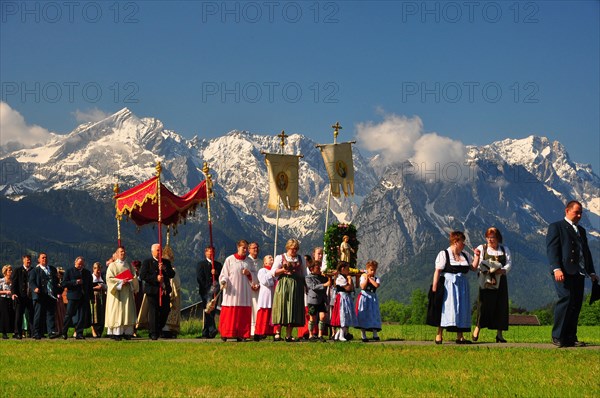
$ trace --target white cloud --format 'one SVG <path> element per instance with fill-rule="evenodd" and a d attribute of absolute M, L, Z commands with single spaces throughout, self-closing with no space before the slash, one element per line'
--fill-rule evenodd
<path fill-rule="evenodd" d="M 410 160 L 415 167 L 415 173 L 426 179 L 433 177 L 453 181 L 457 181 L 468 175 L 464 166 L 466 155 L 466 148 L 462 142 L 447 137 L 441 136 L 434 132 L 425 133 L 422 120 L 417 116 L 411 118 L 392 114 L 383 114 L 384 119 L 380 124 L 371 121 L 357 124 L 357 140 L 359 146 L 371 152 L 380 153 L 381 162 L 383 166 Z"/>
<path fill-rule="evenodd" d="M 357 137 L 358 145 L 369 151 L 380 153 L 382 158 L 382 162 L 386 165 L 406 160 L 413 156 L 414 152 L 414 142 L 422 135 L 423 127 L 422 120 L 417 116 L 409 118 L 392 114 L 384 115 L 384 121 L 380 123 L 375 123 L 371 121 L 357 124 Z"/>
<path fill-rule="evenodd" d="M 93 122 L 97 122 L 106 118 L 111 115 L 97 108 L 94 108 L 86 111 L 80 111 L 78 108 L 73 114 L 78 122 L 81 123 Z"/>
<path fill-rule="evenodd" d="M 17 111 L 13 109 L 6 103 L 0 101 L 0 146 L 5 146 L 9 143 L 16 148 L 21 147 L 30 147 L 48 142 L 52 135 L 47 129 L 36 125 L 27 125 L 23 116 Z"/>
<path fill-rule="evenodd" d="M 466 155 L 466 147 L 460 142 L 447 137 L 440 136 L 435 133 L 428 133 L 421 136 L 414 144 L 415 153 L 411 160 L 419 168 L 421 177 L 428 180 L 433 179 L 454 182 L 458 182 L 468 177 L 468 169 L 465 163 Z"/>

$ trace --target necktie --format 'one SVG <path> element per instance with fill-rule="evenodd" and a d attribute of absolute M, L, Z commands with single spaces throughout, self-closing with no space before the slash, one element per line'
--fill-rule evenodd
<path fill-rule="evenodd" d="M 56 298 L 54 294 L 54 288 L 50 270 L 49 267 L 43 267 L 42 269 L 45 273 L 48 279 L 47 280 L 46 285 L 47 291 L 47 295 L 53 299 L 56 300 Z"/>
<path fill-rule="evenodd" d="M 30 269 L 31 271 L 31 267 L 26 269 L 25 268 L 26 284 L 26 295 L 29 299 L 30 298 L 32 297 L 30 288 L 29 283 L 29 274 L 28 276 Z"/>
<path fill-rule="evenodd" d="M 579 233 L 579 228 L 574 224 L 573 226 L 575 229 L 578 238 L 579 256 L 579 262 L 580 274 L 586 276 L 585 265 L 583 250 L 583 243 L 580 232 Z"/>

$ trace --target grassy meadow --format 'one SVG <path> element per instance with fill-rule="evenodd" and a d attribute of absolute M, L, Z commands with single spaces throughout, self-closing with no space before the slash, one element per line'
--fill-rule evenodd
<path fill-rule="evenodd" d="M 282 397 L 325 396 L 331 397 L 420 396 L 528 396 L 573 397 L 600 396 L 600 351 L 599 347 L 561 349 L 535 343 L 548 343 L 549 327 L 513 327 L 504 336 L 511 342 L 524 343 L 510 346 L 490 343 L 495 335 L 484 329 L 481 335 L 482 343 L 469 346 L 452 345 L 453 334 L 445 335 L 445 345 L 433 345 L 434 328 L 426 326 L 385 325 L 381 335 L 386 343 L 363 343 L 359 340 L 346 343 L 291 343 L 266 341 L 242 343 L 195 339 L 199 325 L 196 321 L 182 324 L 181 339 L 151 341 L 144 339 L 116 342 L 106 339 L 35 341 L 25 339 L 21 341 L 7 340 L 0 342 L 3 353 L 0 357 L 0 366 L 4 370 L 0 390 L 0 397 L 94 397 L 169 396 L 236 397 L 241 396 Z M 600 327 L 579 327 L 579 338 L 600 346 Z"/>

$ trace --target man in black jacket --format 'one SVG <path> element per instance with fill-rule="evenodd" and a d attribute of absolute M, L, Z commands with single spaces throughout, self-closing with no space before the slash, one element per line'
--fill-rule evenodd
<path fill-rule="evenodd" d="M 565 208 L 565 218 L 549 225 L 546 238 L 548 259 L 558 297 L 554 313 L 554 323 L 552 331 L 552 343 L 559 347 L 585 346 L 585 342 L 580 342 L 577 337 L 577 326 L 583 299 L 585 277 L 589 276 L 593 281 L 599 280 L 594 269 L 593 262 L 587 239 L 586 230 L 578 224 L 582 216 L 582 204 L 577 201 L 570 201 Z"/>
<path fill-rule="evenodd" d="M 149 333 L 152 340 L 158 339 L 162 329 L 165 325 L 170 309 L 170 298 L 171 288 L 170 279 L 174 277 L 175 273 L 169 260 L 163 258 L 159 263 L 159 244 L 153 244 L 151 248 L 152 257 L 143 261 L 140 271 L 140 277 L 144 284 L 144 290 L 148 303 L 148 322 Z"/>
<path fill-rule="evenodd" d="M 201 308 L 204 310 L 209 302 L 218 291 L 218 278 L 222 268 L 222 264 L 215 260 L 213 268 L 214 252 L 214 248 L 210 247 L 206 247 L 205 252 L 205 259 L 199 262 L 197 269 L 197 280 L 199 287 L 199 292 L 201 303 Z M 217 311 L 216 309 L 208 313 L 204 313 L 204 322 L 201 337 L 212 339 L 217 335 L 218 331 L 215 322 L 215 316 Z"/>
<path fill-rule="evenodd" d="M 74 267 L 70 268 L 65 272 L 61 286 L 68 288 L 67 295 L 68 301 L 66 313 L 63 324 L 63 339 L 68 339 L 68 330 L 75 317 L 77 320 L 75 327 L 76 339 L 84 339 L 83 331 L 87 323 L 89 323 L 91 315 L 90 306 L 90 299 L 93 293 L 93 285 L 91 272 L 85 268 L 85 262 L 83 257 L 79 256 L 74 263 Z"/>
<path fill-rule="evenodd" d="M 58 274 L 55 267 L 48 265 L 47 257 L 46 253 L 41 252 L 38 258 L 38 264 L 33 270 L 29 272 L 29 285 L 32 295 L 34 307 L 33 337 L 39 341 L 42 337 L 41 322 L 44 314 L 46 318 L 46 329 L 48 333 L 48 337 L 52 339 L 59 336 L 56 330 L 55 323 L 56 300 L 60 297 L 59 290 Z"/>
<path fill-rule="evenodd" d="M 31 265 L 31 257 L 29 254 L 22 256 L 22 261 L 23 265 L 15 269 L 13 279 L 11 290 L 13 300 L 16 302 L 15 325 L 13 338 L 17 339 L 21 339 L 23 335 L 23 326 L 24 320 L 26 321 L 28 333 L 31 338 L 32 334 L 32 329 L 34 318 L 34 309 L 31 291 L 29 287 L 29 275 L 33 268 Z"/>

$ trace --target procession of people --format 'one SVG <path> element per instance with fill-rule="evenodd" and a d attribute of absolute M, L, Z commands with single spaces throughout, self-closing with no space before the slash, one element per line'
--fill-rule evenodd
<path fill-rule="evenodd" d="M 345 235 L 339 247 L 340 260 L 334 270 L 327 270 L 323 262 L 323 247 L 312 249 L 313 257 L 300 255 L 300 242 L 296 239 L 287 240 L 284 252 L 274 257 L 269 255 L 260 260 L 258 243 L 238 240 L 236 252 L 226 258 L 223 264 L 214 259 L 215 248 L 207 246 L 195 270 L 203 317 L 200 338 L 242 341 L 271 338 L 275 341 L 294 342 L 304 338 L 309 341 L 347 341 L 353 338 L 349 328 L 359 328 L 362 342 L 378 341 L 382 325 L 377 292 L 382 280 L 376 275 L 378 262 L 370 259 L 358 274 L 350 275 L 349 253 L 355 254 L 356 249 L 349 246 Z M 171 248 L 153 244 L 150 249 L 151 256 L 142 262 L 127 260 L 125 247 L 119 246 L 108 261 L 105 274 L 101 262 L 95 262 L 91 271 L 87 269 L 85 259 L 79 255 L 63 274 L 50 264 L 47 253 L 39 253 L 36 266 L 32 265 L 30 254 L 23 255 L 21 266 L 4 265 L 0 281 L 0 332 L 5 340 L 11 332 L 15 340 L 27 337 L 39 340 L 45 337 L 84 340 L 84 330 L 89 328 L 94 339 L 105 335 L 115 340 L 129 340 L 137 336 L 137 329 L 147 328 L 151 340 L 176 337 L 179 331 L 181 300 L 180 276 L 172 263 L 175 257 Z M 507 343 L 502 331 L 508 330 L 509 294 L 507 274 L 513 269 L 513 259 L 498 227 L 490 227 L 485 232 L 485 242 L 474 249 L 468 249 L 463 231 L 450 231 L 448 247 L 436 256 L 426 324 L 437 327 L 435 344 L 443 344 L 443 330 L 456 333 L 456 344 L 471 344 L 477 341 L 482 328 L 496 330 L 496 343 Z M 564 220 L 549 224 L 547 238 L 548 261 L 558 297 L 555 308 L 552 343 L 559 347 L 581 347 L 587 344 L 577 338 L 577 325 L 583 299 L 585 277 L 598 281 L 584 228 L 578 225 L 582 212 L 582 203 L 572 201 L 566 204 Z M 468 274 L 471 270 L 477 274 L 476 324 L 471 324 L 471 303 Z M 471 341 L 464 337 L 472 328 Z M 63 315 L 59 317 L 57 308 L 62 308 Z M 143 302 L 137 309 L 136 300 Z M 295 337 L 294 328 L 300 329 Z"/>

